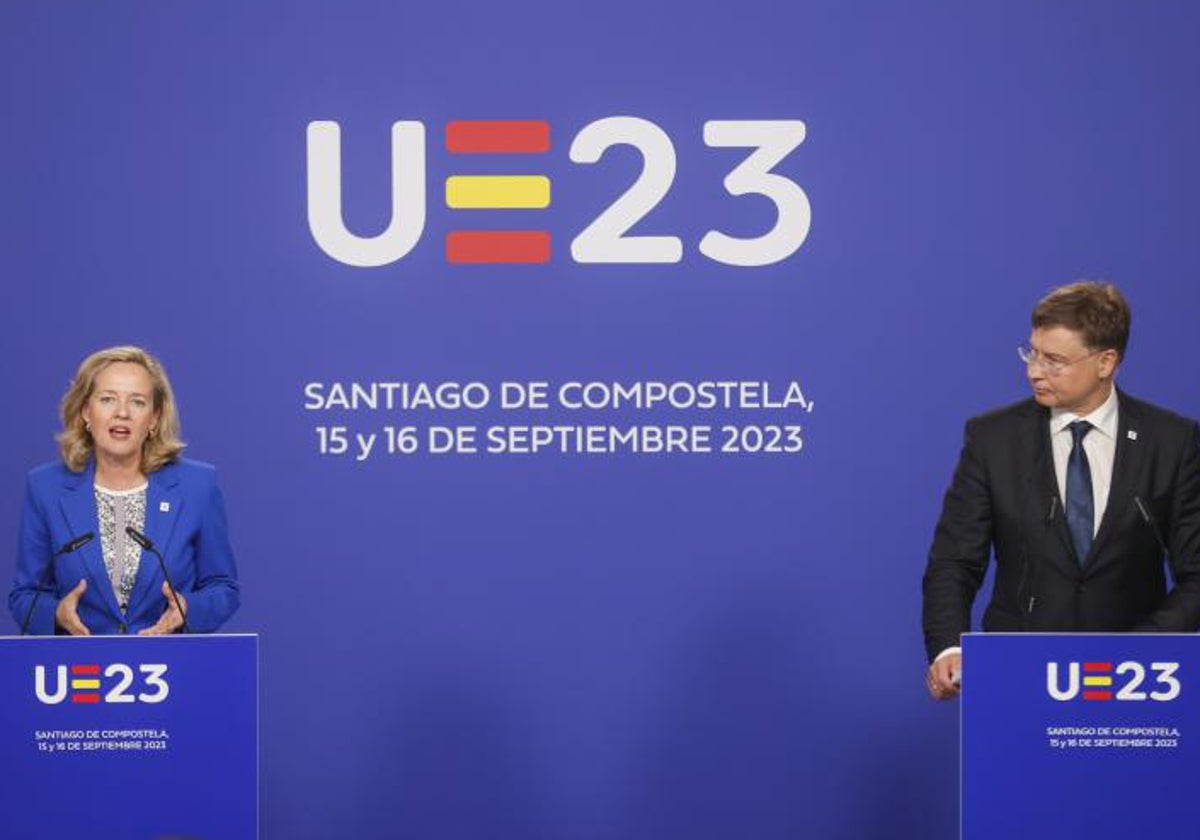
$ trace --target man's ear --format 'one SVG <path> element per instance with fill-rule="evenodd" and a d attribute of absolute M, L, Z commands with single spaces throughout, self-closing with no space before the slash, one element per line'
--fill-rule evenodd
<path fill-rule="evenodd" d="M 1118 352 L 1114 349 L 1107 349 L 1102 351 L 1098 358 L 1100 363 L 1099 374 L 1103 379 L 1111 378 L 1114 374 L 1120 362 L 1120 358 Z"/>

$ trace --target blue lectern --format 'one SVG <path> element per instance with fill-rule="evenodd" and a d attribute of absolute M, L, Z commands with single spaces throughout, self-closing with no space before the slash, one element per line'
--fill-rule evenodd
<path fill-rule="evenodd" d="M 0 637 L 0 837 L 40 840 L 93 837 L 133 840 L 252 840 L 257 837 L 257 637 L 252 635 L 117 637 Z"/>
<path fill-rule="evenodd" d="M 1195 837 L 1200 830 L 1200 795 L 1196 782 L 1200 759 L 1200 635 L 970 634 L 963 639 L 962 748 L 962 840 L 1060 840 L 1064 838 Z"/>

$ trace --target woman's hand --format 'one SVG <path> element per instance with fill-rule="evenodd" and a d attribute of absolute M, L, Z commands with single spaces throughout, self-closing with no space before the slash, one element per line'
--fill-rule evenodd
<path fill-rule="evenodd" d="M 164 581 L 161 591 L 167 600 L 168 608 L 153 626 L 139 631 L 139 635 L 165 635 L 173 633 L 184 625 L 184 617 L 177 608 L 170 585 Z M 176 591 L 176 596 L 185 615 L 187 610 L 187 602 L 184 595 Z"/>
<path fill-rule="evenodd" d="M 87 587 L 87 579 L 81 579 L 75 588 L 60 600 L 55 612 L 55 621 L 57 626 L 73 636 L 86 636 L 91 635 L 89 630 L 80 619 L 77 613 L 77 604 Z"/>

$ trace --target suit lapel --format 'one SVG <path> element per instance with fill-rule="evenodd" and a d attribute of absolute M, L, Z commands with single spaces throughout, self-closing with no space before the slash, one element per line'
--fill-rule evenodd
<path fill-rule="evenodd" d="M 60 497 L 60 507 L 68 524 L 70 532 L 74 537 L 91 531 L 96 537 L 80 549 L 79 553 L 88 576 L 88 588 L 99 596 L 113 616 L 120 622 L 121 614 L 104 561 L 101 536 L 95 501 L 94 478 L 94 463 L 90 463 L 83 473 L 70 475 L 64 483 L 64 491 Z"/>
<path fill-rule="evenodd" d="M 1134 479 L 1140 466 L 1144 444 L 1139 447 L 1138 443 L 1140 420 L 1134 405 L 1118 390 L 1118 425 L 1115 446 L 1113 471 L 1108 498 L 1097 533 L 1089 553 L 1089 563 L 1094 562 L 1116 527 L 1120 511 L 1124 511 L 1133 505 Z"/>
<path fill-rule="evenodd" d="M 144 532 L 165 558 L 170 559 L 169 545 L 182 503 L 178 480 L 177 467 L 168 464 L 148 477 Z M 163 578 L 156 558 L 151 551 L 141 551 L 138 573 L 130 599 L 129 614 L 136 615 L 146 599 L 160 596 Z"/>

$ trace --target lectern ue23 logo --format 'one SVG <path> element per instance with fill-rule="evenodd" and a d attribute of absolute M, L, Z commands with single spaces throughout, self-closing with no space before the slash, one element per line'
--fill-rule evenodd
<path fill-rule="evenodd" d="M 1046 668 L 1046 688 L 1049 696 L 1055 700 L 1065 702 L 1077 699 L 1085 701 L 1147 701 L 1168 702 L 1176 699 L 1183 689 L 1178 675 L 1179 662 L 1153 662 L 1148 666 L 1136 661 L 1089 661 L 1067 663 L 1061 668 L 1059 662 L 1048 662 Z"/>
<path fill-rule="evenodd" d="M 549 263 L 552 236 L 541 229 L 479 229 L 470 210 L 546 210 L 552 206 L 552 179 L 536 172 L 538 157 L 550 152 L 550 125 L 543 120 L 450 121 L 445 128 L 445 147 L 451 155 L 518 155 L 526 174 L 450 174 L 444 181 L 444 201 L 464 227 L 446 233 L 445 254 L 449 263 Z M 419 121 L 395 121 L 391 131 L 391 218 L 381 233 L 366 236 L 349 230 L 343 218 L 342 133 L 338 122 L 322 120 L 307 125 L 307 210 L 309 229 L 317 245 L 334 260 L 355 267 L 381 267 L 403 259 L 419 243 L 426 225 L 426 126 Z M 677 175 L 674 140 L 656 123 L 635 116 L 610 116 L 588 123 L 572 138 L 568 153 L 573 164 L 595 164 L 614 146 L 630 146 L 639 152 L 644 166 L 635 181 L 570 240 L 570 256 L 577 263 L 640 264 L 680 263 L 684 253 L 684 242 L 676 235 L 635 235 L 630 233 L 669 193 Z M 724 190 L 733 198 L 756 195 L 774 205 L 774 224 L 753 236 L 734 236 L 715 229 L 708 230 L 695 246 L 702 256 L 717 263 L 742 268 L 772 265 L 794 254 L 808 237 L 812 211 L 806 192 L 793 180 L 772 170 L 805 141 L 806 125 L 800 120 L 706 120 L 699 137 L 707 147 L 751 150 L 723 179 Z M 527 225 L 530 215 L 511 217 Z"/>
<path fill-rule="evenodd" d="M 168 666 L 160 663 L 132 665 L 124 663 L 112 663 L 105 666 L 97 663 L 55 665 L 52 670 L 41 664 L 34 668 L 34 686 L 37 699 L 45 705 L 57 705 L 68 701 L 72 704 L 90 705 L 103 703 L 116 704 L 142 703 L 155 704 L 166 700 L 171 690 L 166 678 Z"/>

